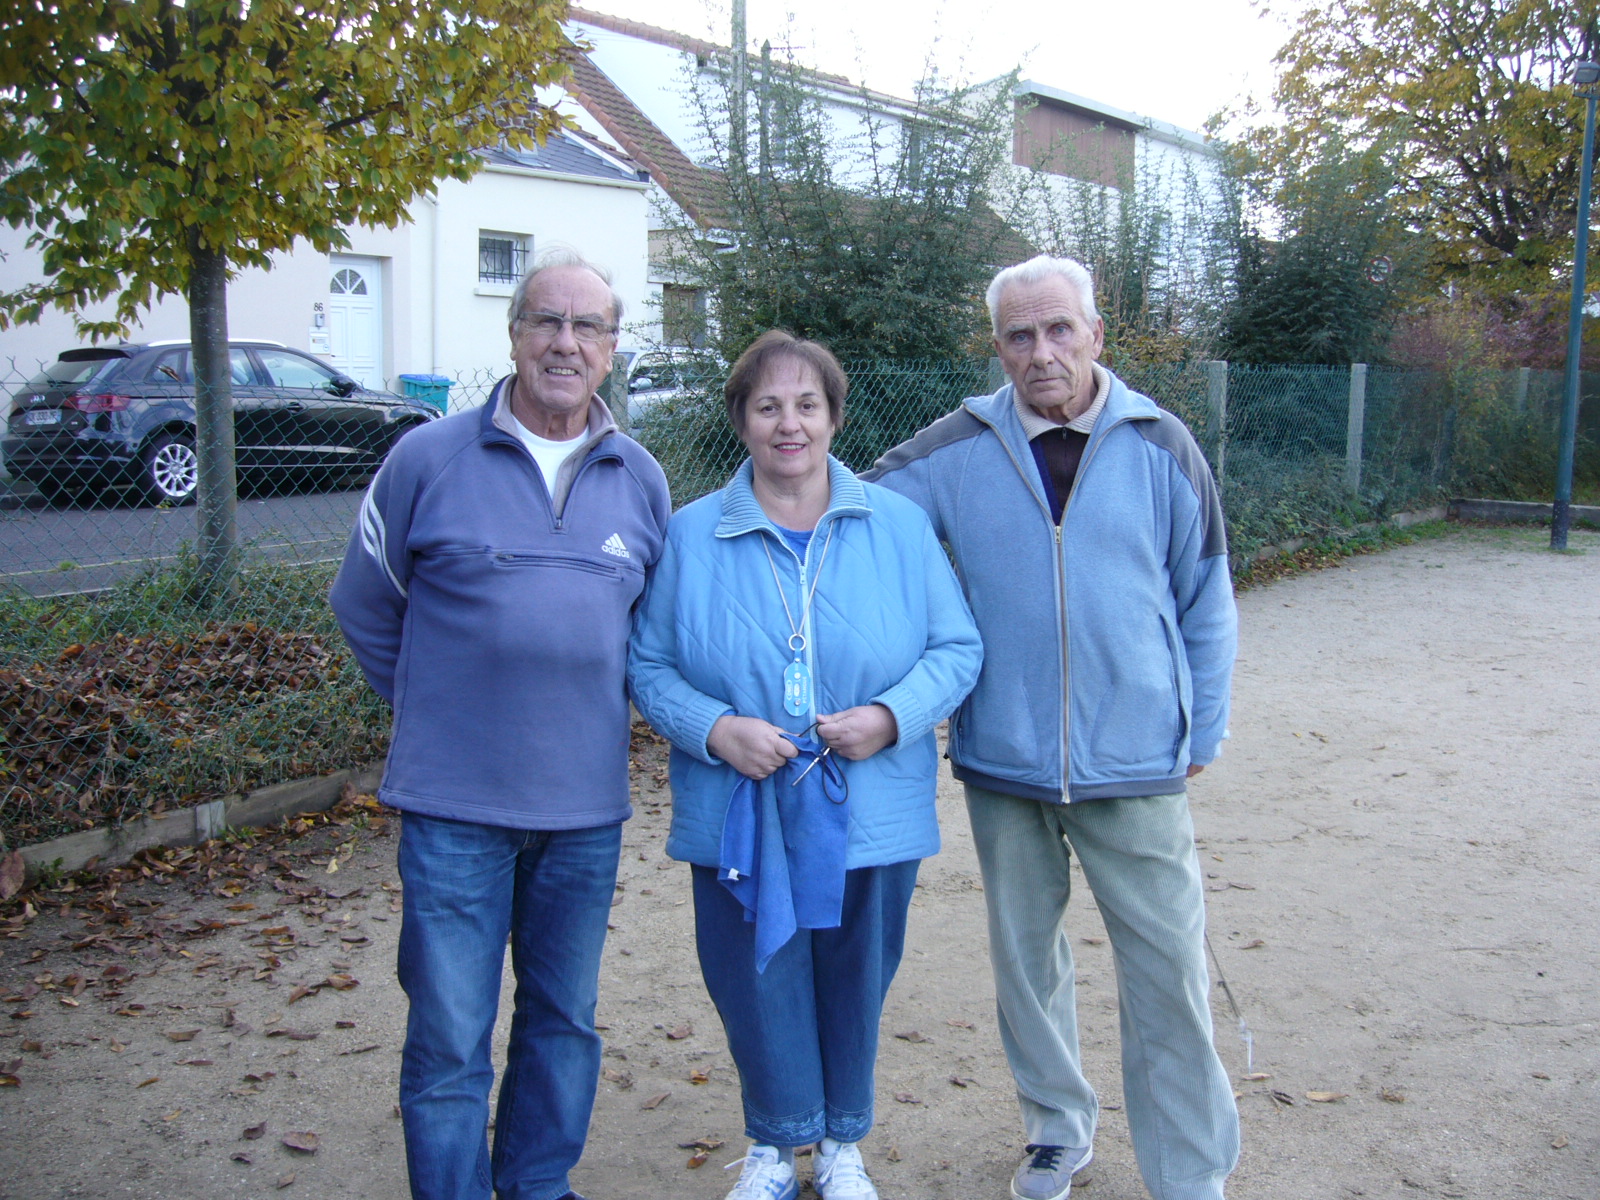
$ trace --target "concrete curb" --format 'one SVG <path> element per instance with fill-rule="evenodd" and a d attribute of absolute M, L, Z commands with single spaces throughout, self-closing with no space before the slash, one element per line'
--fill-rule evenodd
<path fill-rule="evenodd" d="M 1524 502 L 1482 499 L 1454 499 L 1450 505 L 1450 516 L 1459 519 L 1513 522 L 1549 522 L 1553 515 L 1553 504 L 1536 502 Z M 1600 506 L 1584 505 L 1571 505 L 1569 509 L 1572 524 L 1583 524 L 1600 528 Z"/>
<path fill-rule="evenodd" d="M 1428 521 L 1442 520 L 1455 515 L 1454 505 L 1463 502 L 1457 501 L 1449 505 L 1439 505 L 1425 509 L 1394 514 L 1384 522 L 1372 522 L 1362 523 L 1350 530 L 1339 531 L 1331 535 L 1342 539 L 1375 529 L 1385 524 L 1395 528 L 1405 528 Z M 1254 561 L 1259 562 L 1293 553 L 1321 538 L 1297 538 L 1279 544 L 1262 546 L 1254 555 Z"/>
<path fill-rule="evenodd" d="M 362 792 L 374 792 L 381 778 L 381 767 L 344 770 L 327 775 L 270 786 L 245 795 L 230 796 L 178 811 L 130 821 L 119 827 L 96 828 L 19 848 L 30 882 L 47 870 L 77 871 L 92 863 L 108 866 L 126 862 L 140 850 L 153 847 L 193 845 L 221 835 L 226 829 L 269 826 L 294 813 L 326 810 L 337 801 L 346 782 Z"/>

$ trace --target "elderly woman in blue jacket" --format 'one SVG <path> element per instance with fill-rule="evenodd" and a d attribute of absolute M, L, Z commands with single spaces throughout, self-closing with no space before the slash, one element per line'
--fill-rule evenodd
<path fill-rule="evenodd" d="M 856 1145 L 872 1126 L 877 1031 L 884 999 L 901 957 L 908 909 L 921 859 L 937 851 L 935 726 L 959 704 L 978 679 L 980 638 L 946 558 L 920 508 L 888 490 L 862 482 L 827 452 L 842 419 L 848 380 L 824 346 L 771 330 L 735 363 L 724 392 L 729 419 L 750 453 L 726 487 L 679 510 L 638 615 L 630 651 L 629 683 L 636 706 L 672 743 L 673 818 L 667 854 L 692 864 L 698 954 L 741 1077 L 749 1152 L 729 1200 L 788 1200 L 798 1194 L 793 1149 L 815 1142 L 814 1185 L 824 1200 L 877 1200 Z"/>

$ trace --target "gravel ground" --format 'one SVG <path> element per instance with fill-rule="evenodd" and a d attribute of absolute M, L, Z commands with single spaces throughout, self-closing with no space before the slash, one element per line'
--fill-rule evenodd
<path fill-rule="evenodd" d="M 1448 1197 L 1595 1200 L 1600 1197 L 1599 914 L 1591 897 L 1600 843 L 1600 739 L 1592 687 L 1600 676 L 1600 534 L 1575 533 L 1576 554 L 1551 555 L 1539 530 L 1459 529 L 1443 536 L 1255 589 L 1242 596 L 1243 635 L 1231 746 L 1192 789 L 1215 954 L 1254 1044 L 1249 1056 L 1227 993 L 1213 989 L 1220 1052 L 1237 1081 L 1245 1151 L 1228 1193 L 1237 1200 Z M 0 1085 L 0 1190 L 4 1199 L 405 1196 L 403 1142 L 393 1107 L 405 1005 L 391 974 L 398 919 L 392 824 L 357 807 L 292 841 L 223 848 L 119 887 L 69 894 L 73 907 L 0 923 Z M 574 1183 L 594 1200 L 722 1196 L 742 1147 L 736 1076 L 694 960 L 686 868 L 662 856 L 669 813 L 658 746 L 642 745 L 600 1000 L 608 1052 L 589 1150 Z M 1003 1196 L 1023 1139 L 994 1023 L 980 881 L 957 787 L 942 781 L 945 852 L 923 866 L 905 961 L 884 1017 L 877 1126 L 863 1148 L 885 1200 Z M 1071 908 L 1086 1064 L 1105 1110 L 1094 1163 L 1079 1177 L 1086 1200 L 1144 1198 L 1128 1141 L 1117 1067 L 1116 998 L 1109 946 L 1085 887 Z"/>

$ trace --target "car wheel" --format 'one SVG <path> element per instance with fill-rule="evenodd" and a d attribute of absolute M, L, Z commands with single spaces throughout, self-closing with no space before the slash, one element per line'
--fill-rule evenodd
<path fill-rule="evenodd" d="M 142 454 L 141 486 L 147 497 L 155 503 L 188 504 L 195 501 L 198 477 L 198 459 L 193 438 L 186 434 L 162 434 L 153 439 Z"/>

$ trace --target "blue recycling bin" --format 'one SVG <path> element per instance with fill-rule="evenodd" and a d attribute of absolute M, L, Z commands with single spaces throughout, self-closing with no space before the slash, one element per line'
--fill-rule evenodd
<path fill-rule="evenodd" d="M 442 413 L 447 413 L 449 409 L 449 393 L 454 381 L 448 376 L 425 374 L 401 374 L 399 377 L 406 396 L 420 400 L 435 407 Z"/>

